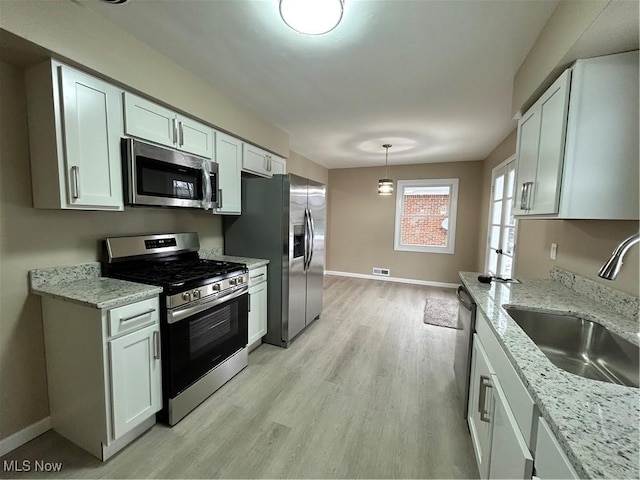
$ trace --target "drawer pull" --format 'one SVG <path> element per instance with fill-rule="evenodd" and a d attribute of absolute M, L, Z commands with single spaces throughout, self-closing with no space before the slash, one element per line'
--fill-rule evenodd
<path fill-rule="evenodd" d="M 254 276 L 249 277 L 252 279 L 256 279 L 261 277 L 265 277 L 263 276 L 266 274 L 262 273 Z"/>
<path fill-rule="evenodd" d="M 153 308 L 150 309 L 146 311 L 129 317 L 123 318 L 120 319 L 120 322 L 124 323 L 141 317 L 152 313 L 157 309 Z"/>

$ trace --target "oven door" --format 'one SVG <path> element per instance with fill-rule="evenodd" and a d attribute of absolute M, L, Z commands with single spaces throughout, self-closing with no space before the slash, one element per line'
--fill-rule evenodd
<path fill-rule="evenodd" d="M 211 209 L 217 205 L 218 191 L 217 164 L 207 159 L 149 144 L 133 139 L 123 139 L 123 157 L 126 164 L 123 170 L 125 177 L 126 199 L 128 205 L 184 207 Z"/>
<path fill-rule="evenodd" d="M 166 363 L 164 383 L 165 398 L 173 398 L 230 356 L 247 345 L 248 337 L 248 322 L 249 296 L 246 288 L 220 299 L 208 302 L 204 301 L 167 311 L 163 343 L 167 350 L 163 354 L 163 358 Z"/>

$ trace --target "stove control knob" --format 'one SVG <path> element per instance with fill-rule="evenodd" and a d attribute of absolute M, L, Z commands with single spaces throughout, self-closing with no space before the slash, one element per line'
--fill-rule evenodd
<path fill-rule="evenodd" d="M 231 278 L 230 281 L 230 285 L 234 286 L 237 285 L 237 278 Z"/>
<path fill-rule="evenodd" d="M 212 288 L 213 288 L 214 293 L 215 292 L 217 291 L 218 293 L 221 289 L 221 284 L 219 283 L 215 283 Z"/>
<path fill-rule="evenodd" d="M 193 299 L 200 299 L 201 297 L 201 293 L 199 289 L 197 289 L 193 291 L 192 294 Z"/>
<path fill-rule="evenodd" d="M 190 292 L 184 292 L 182 295 L 182 299 L 188 302 L 190 302 L 192 299 L 192 293 Z"/>

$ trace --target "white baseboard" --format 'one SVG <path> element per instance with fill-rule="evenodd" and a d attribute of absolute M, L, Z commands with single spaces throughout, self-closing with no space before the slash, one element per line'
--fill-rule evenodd
<path fill-rule="evenodd" d="M 0 457 L 19 447 L 51 429 L 51 418 L 48 416 L 43 419 L 15 433 L 4 439 L 0 440 Z"/>
<path fill-rule="evenodd" d="M 324 274 L 331 275 L 376 280 L 391 282 L 412 284 L 446 288 L 457 288 L 459 284 L 440 282 L 428 281 L 412 279 L 380 276 L 375 275 L 354 273 L 349 272 L 331 271 L 327 270 Z"/>

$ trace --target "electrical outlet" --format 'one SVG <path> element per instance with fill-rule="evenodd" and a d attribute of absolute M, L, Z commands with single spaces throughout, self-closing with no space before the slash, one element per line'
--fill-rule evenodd
<path fill-rule="evenodd" d="M 550 259 L 555 260 L 556 260 L 557 252 L 557 244 L 555 243 L 551 243 L 550 254 Z"/>

